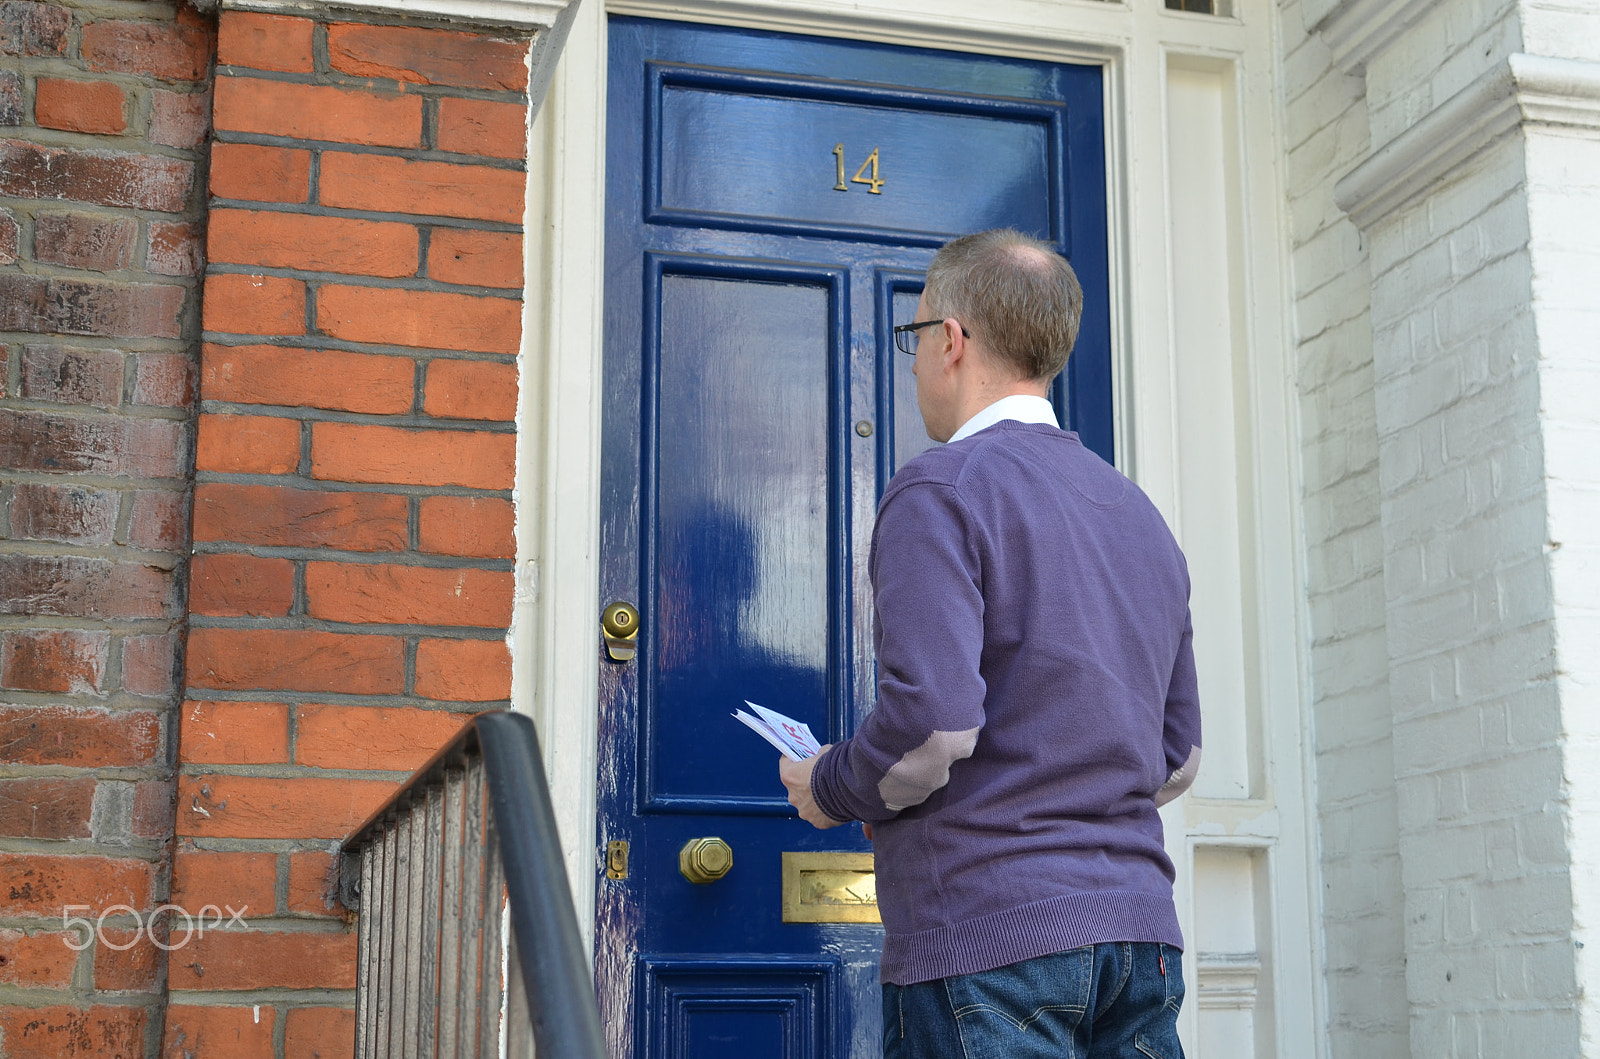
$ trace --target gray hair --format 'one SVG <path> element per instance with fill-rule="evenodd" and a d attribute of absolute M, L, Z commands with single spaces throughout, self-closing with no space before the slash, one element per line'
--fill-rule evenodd
<path fill-rule="evenodd" d="M 1083 309 L 1083 291 L 1071 266 L 1050 244 L 1010 229 L 995 229 L 953 239 L 938 252 L 926 273 L 924 296 L 931 311 L 942 318 L 954 317 L 982 342 L 984 348 L 1029 379 L 1050 379 L 1066 364 L 1076 339 Z"/>

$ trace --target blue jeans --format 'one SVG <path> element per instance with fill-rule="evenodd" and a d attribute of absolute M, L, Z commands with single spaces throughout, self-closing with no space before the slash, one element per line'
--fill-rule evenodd
<path fill-rule="evenodd" d="M 1123 943 L 1092 945 L 1019 962 L 988 971 L 905 986 L 884 985 L 884 1059 L 1184 1059 L 1175 1024 L 1184 994 L 1180 950 L 1160 943 Z"/>

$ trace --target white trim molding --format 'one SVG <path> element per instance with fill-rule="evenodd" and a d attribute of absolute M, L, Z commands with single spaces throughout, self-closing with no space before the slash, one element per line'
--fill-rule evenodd
<path fill-rule="evenodd" d="M 477 29 L 506 29 L 533 37 L 527 60 L 529 121 L 537 115 L 547 93 L 581 0 L 208 0 L 195 0 L 200 6 L 317 18 L 333 17 L 339 12 L 386 15 L 406 19 L 457 24 Z"/>
<path fill-rule="evenodd" d="M 214 0 L 210 6 L 226 9 L 316 17 L 340 10 L 368 14 L 385 14 L 425 20 L 457 22 L 478 26 L 503 27 L 535 32 L 554 28 L 563 22 L 570 23 L 572 11 L 580 0 L 219 0 Z"/>
<path fill-rule="evenodd" d="M 1600 133 L 1600 63 L 1517 53 L 1509 57 L 1367 158 L 1336 184 L 1334 201 L 1363 229 L 1412 204 L 1490 144 L 1512 131 L 1527 126 L 1558 127 Z"/>
<path fill-rule="evenodd" d="M 1200 1007 L 1212 1010 L 1228 1010 L 1254 1012 L 1259 999 L 1262 965 L 1258 952 L 1242 953 L 1199 953 L 1196 958 L 1196 1002 Z"/>
<path fill-rule="evenodd" d="M 965 0 L 933 0 L 923 5 L 902 5 L 891 2 L 859 3 L 853 0 L 719 0 L 607 0 L 606 13 L 825 36 L 1056 61 L 1079 58 L 1099 63 L 1117 55 L 1126 46 L 1128 11 L 1124 4 L 1093 0 L 1013 0 L 985 10 L 983 19 L 973 18 L 971 30 L 964 24 Z"/>
<path fill-rule="evenodd" d="M 1309 29 L 1318 34 L 1329 47 L 1335 65 L 1347 74 L 1362 73 L 1370 59 L 1391 44 L 1436 6 L 1435 0 L 1345 0 Z"/>

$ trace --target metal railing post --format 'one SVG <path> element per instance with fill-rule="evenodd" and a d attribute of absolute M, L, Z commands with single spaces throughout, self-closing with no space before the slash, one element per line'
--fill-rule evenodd
<path fill-rule="evenodd" d="M 503 998 L 512 1055 L 525 1056 L 530 1041 L 539 1055 L 567 1059 L 605 1059 L 591 967 L 578 930 L 535 728 L 526 716 L 497 711 L 478 715 L 345 841 L 341 885 L 346 903 L 358 909 L 357 1055 L 363 1059 L 459 1059 L 498 1056 Z M 502 982 L 502 951 L 514 962 Z M 510 921 L 511 937 L 503 937 L 502 916 Z"/>

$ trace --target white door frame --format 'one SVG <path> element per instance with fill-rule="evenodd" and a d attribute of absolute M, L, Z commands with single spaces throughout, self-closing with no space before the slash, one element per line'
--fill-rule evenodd
<path fill-rule="evenodd" d="M 517 481 L 518 588 L 512 636 L 514 703 L 538 721 L 580 923 L 590 930 L 599 852 L 595 831 L 598 588 L 607 14 L 627 14 L 1038 59 L 1104 64 L 1115 432 L 1119 466 L 1144 488 L 1177 529 L 1193 569 L 1224 560 L 1238 569 L 1240 627 L 1214 638 L 1197 622 L 1199 648 L 1227 639 L 1245 691 L 1234 716 L 1248 728 L 1249 749 L 1235 754 L 1254 778 L 1237 797 L 1187 797 L 1165 811 L 1169 841 L 1179 865 L 1178 903 L 1189 938 L 1184 1036 L 1197 1059 L 1221 1059 L 1197 1045 L 1200 1008 L 1239 1008 L 1245 995 L 1267 997 L 1269 1020 L 1257 1040 L 1226 1055 L 1325 1055 L 1325 1009 L 1305 684 L 1295 416 L 1277 119 L 1274 46 L 1276 5 L 1250 0 L 1244 19 L 1167 12 L 1159 0 L 985 0 L 610 0 L 580 6 L 548 97 L 530 133 L 525 307 Z M 1187 141 L 1167 116 L 1176 99 L 1172 70 L 1201 72 L 1231 136 L 1219 153 L 1231 251 L 1217 251 L 1174 223 L 1170 168 Z M 1231 437 L 1200 447 L 1178 414 L 1179 356 L 1217 356 L 1232 375 L 1236 417 Z M 1260 950 L 1260 980 L 1214 959 L 1196 980 L 1196 916 L 1250 915 Z M 1222 865 L 1234 852 L 1247 856 L 1258 891 L 1244 912 L 1196 907 L 1228 879 L 1226 871 L 1195 889 L 1196 851 Z M 1241 501 L 1233 521 L 1184 521 L 1182 486 L 1186 476 L 1221 477 L 1236 487 Z M 1190 271 L 1220 268 L 1234 315 L 1197 312 L 1172 293 Z M 1186 353 L 1188 336 L 1219 325 L 1227 332 L 1200 353 Z"/>

